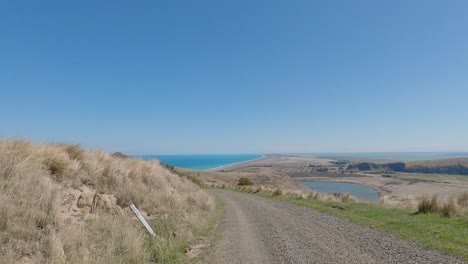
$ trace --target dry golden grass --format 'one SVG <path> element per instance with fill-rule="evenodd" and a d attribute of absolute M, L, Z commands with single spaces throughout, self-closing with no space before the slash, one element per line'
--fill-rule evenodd
<path fill-rule="evenodd" d="M 454 195 L 449 197 L 444 200 L 439 199 L 438 195 L 433 195 L 431 198 L 425 197 L 419 202 L 418 207 L 418 213 L 437 213 L 442 215 L 446 217 L 449 217 L 457 215 L 461 215 L 468 211 L 468 193 L 466 192 L 458 195 Z"/>
<path fill-rule="evenodd" d="M 465 193 L 460 194 L 457 200 L 457 202 L 461 207 L 465 207 L 468 208 L 468 192 L 463 192 Z"/>
<path fill-rule="evenodd" d="M 357 202 L 358 200 L 354 197 L 347 193 L 343 194 L 332 194 L 322 193 L 316 192 L 312 190 L 295 189 L 275 188 L 269 188 L 262 185 L 253 185 L 251 186 L 231 186 L 231 188 L 235 189 L 242 192 L 267 194 L 274 196 L 279 196 L 292 198 L 309 199 L 324 201 L 330 201 L 347 203 L 352 202 Z M 220 188 L 220 186 L 210 186 L 216 188 Z"/>
<path fill-rule="evenodd" d="M 440 209 L 440 205 L 438 201 L 438 199 L 436 195 L 433 195 L 432 198 L 424 197 L 421 201 L 418 206 L 418 212 L 421 213 L 434 213 L 439 211 Z"/>
<path fill-rule="evenodd" d="M 188 238 L 192 237 L 190 229 L 202 223 L 204 218 L 213 208 L 214 202 L 210 196 L 190 181 L 180 177 L 163 168 L 157 160 L 149 161 L 137 160 L 98 151 L 86 151 L 75 145 L 55 144 L 36 144 L 22 140 L 0 140 L 0 263 L 140 263 L 150 261 L 150 253 L 145 250 L 145 231 L 129 210 L 128 205 L 134 202 L 149 220 L 160 219 L 178 219 L 180 234 Z"/>
<path fill-rule="evenodd" d="M 350 194 L 346 193 L 341 195 L 340 194 L 340 198 L 342 202 L 352 202 L 353 200 L 352 196 Z"/>
<path fill-rule="evenodd" d="M 443 216 L 448 217 L 450 217 L 459 214 L 459 210 L 457 206 L 457 205 L 453 199 L 451 199 L 443 205 L 442 206 L 440 210 L 440 212 Z"/>

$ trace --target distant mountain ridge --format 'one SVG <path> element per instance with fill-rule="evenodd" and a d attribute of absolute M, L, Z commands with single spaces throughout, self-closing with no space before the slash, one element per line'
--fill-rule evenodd
<path fill-rule="evenodd" d="M 450 159 L 432 160 L 422 161 L 400 162 L 383 163 L 369 162 L 356 162 L 349 165 L 347 169 L 350 170 L 369 171 L 373 171 L 377 170 L 382 171 L 407 172 L 418 173 L 432 173 L 445 174 L 468 175 L 468 158 L 454 158 Z"/>

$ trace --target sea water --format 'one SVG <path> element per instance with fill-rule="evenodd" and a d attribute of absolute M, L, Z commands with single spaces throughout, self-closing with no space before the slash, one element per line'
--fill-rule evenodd
<path fill-rule="evenodd" d="M 207 170 L 216 168 L 222 166 L 262 158 L 262 155 L 256 154 L 231 154 L 229 155 L 148 155 L 140 156 L 140 158 L 147 159 L 158 159 L 163 163 L 171 165 L 177 167 L 194 169 L 203 170 Z"/>

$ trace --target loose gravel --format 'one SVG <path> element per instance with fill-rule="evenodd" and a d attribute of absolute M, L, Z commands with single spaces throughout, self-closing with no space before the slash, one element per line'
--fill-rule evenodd
<path fill-rule="evenodd" d="M 253 195 L 226 190 L 209 190 L 209 192 L 220 197 L 225 204 L 225 214 L 219 227 L 223 236 L 220 242 L 216 247 L 216 251 L 212 260 L 213 263 L 345 263 L 408 263 L 435 264 L 466 263 L 457 258 L 436 250 L 425 249 L 414 243 L 403 240 L 389 234 L 356 224 L 344 219 L 337 218 L 311 209 Z"/>

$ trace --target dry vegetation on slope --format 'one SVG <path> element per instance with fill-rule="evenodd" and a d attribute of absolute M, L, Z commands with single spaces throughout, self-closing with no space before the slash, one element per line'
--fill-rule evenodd
<path fill-rule="evenodd" d="M 345 202 L 354 202 L 358 199 L 348 194 L 334 194 L 320 193 L 309 189 L 295 181 L 287 175 L 269 168 L 261 168 L 251 167 L 227 172 L 203 171 L 179 168 L 173 168 L 173 171 L 183 177 L 189 178 L 196 182 L 198 182 L 202 185 L 211 188 L 226 188 L 251 193 L 265 194 L 269 195 L 278 196 L 298 198 L 304 199 L 305 198 L 324 201 Z M 252 184 L 240 184 L 243 179 L 249 180 Z"/>
<path fill-rule="evenodd" d="M 157 241 L 151 240 L 127 206 L 133 202 L 139 207 L 145 217 L 151 221 L 156 219 L 167 226 L 177 227 L 177 233 L 172 236 L 189 241 L 193 236 L 191 231 L 203 224 L 203 220 L 213 207 L 213 201 L 210 196 L 190 181 L 180 177 L 163 168 L 158 161 L 146 161 L 127 158 L 98 151 L 84 151 L 78 146 L 58 144 L 44 145 L 21 140 L 0 140 L 0 263 L 126 263 L 161 262 L 174 245 L 163 236 L 159 236 Z"/>
<path fill-rule="evenodd" d="M 248 168 L 244 168 L 234 171 L 225 172 L 213 171 L 203 171 L 180 168 L 174 168 L 174 172 L 182 176 L 188 177 L 196 181 L 198 181 L 205 186 L 208 187 L 218 188 L 223 186 L 231 188 L 237 186 L 241 178 L 246 178 L 252 181 L 255 186 L 262 186 L 265 188 L 273 189 L 280 188 L 287 190 L 301 190 L 306 191 L 309 189 L 297 182 L 287 175 L 270 168 L 264 168 L 250 167 Z"/>

